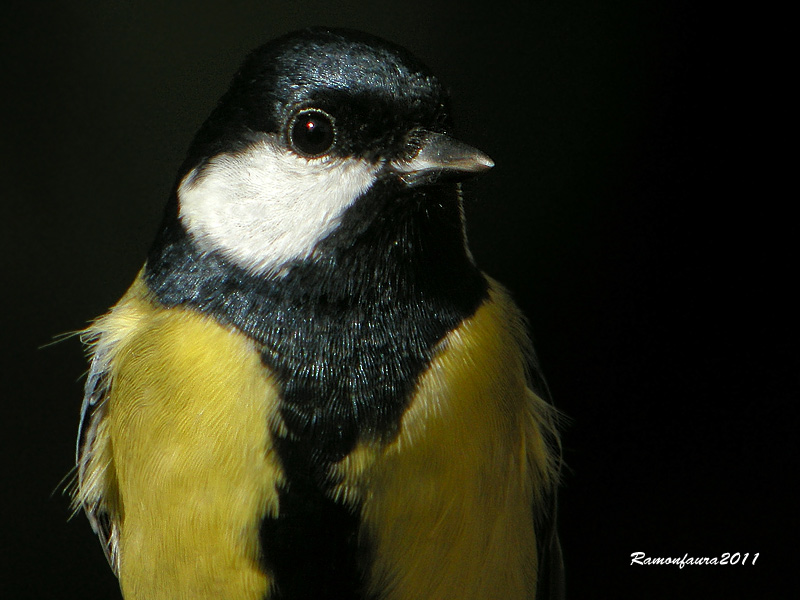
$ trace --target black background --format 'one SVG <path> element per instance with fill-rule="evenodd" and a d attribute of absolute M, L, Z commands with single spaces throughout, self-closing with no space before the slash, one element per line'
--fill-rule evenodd
<path fill-rule="evenodd" d="M 326 24 L 364 29 L 405 45 L 431 66 L 452 91 L 461 137 L 491 155 L 498 166 L 468 186 L 469 235 L 475 256 L 486 271 L 509 286 L 527 314 L 557 406 L 569 417 L 563 434 L 567 464 L 560 513 L 570 598 L 789 598 L 797 554 L 796 421 L 791 411 L 798 399 L 798 354 L 794 345 L 797 277 L 795 201 L 796 147 L 782 108 L 797 67 L 784 67 L 783 16 L 720 4 L 721 10 L 699 9 L 694 2 L 428 2 L 129 2 L 107 1 L 6 5 L 2 41 L 2 163 L 3 355 L 0 595 L 4 598 L 115 598 L 118 587 L 83 516 L 71 519 L 60 481 L 72 467 L 84 361 L 76 338 L 40 350 L 57 334 L 80 329 L 120 298 L 144 259 L 183 153 L 247 51 L 277 35 L 310 24 Z M 657 557 L 760 553 L 756 566 L 630 566 L 635 550 Z"/>

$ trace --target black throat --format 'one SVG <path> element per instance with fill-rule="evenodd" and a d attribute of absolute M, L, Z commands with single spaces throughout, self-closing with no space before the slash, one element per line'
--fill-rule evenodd
<path fill-rule="evenodd" d="M 457 186 L 450 184 L 407 189 L 394 180 L 381 180 L 345 213 L 341 226 L 318 245 L 314 258 L 291 265 L 280 277 L 256 277 L 215 253 L 202 256 L 178 221 L 174 204 L 147 262 L 146 281 L 160 303 L 168 307 L 186 305 L 212 316 L 224 324 L 236 327 L 261 345 L 262 362 L 275 373 L 282 390 L 281 414 L 289 436 L 272 432 L 288 483 L 281 493 L 281 516 L 262 527 L 267 561 L 285 598 L 313 597 L 318 587 L 355 590 L 360 584 L 356 553 L 357 507 L 340 506 L 325 496 L 334 484 L 329 469 L 364 439 L 392 439 L 421 374 L 427 369 L 437 344 L 466 317 L 472 315 L 487 295 L 487 283 L 466 252 Z M 309 577 L 309 561 L 315 564 L 319 578 Z M 288 573 L 293 568 L 306 574 L 292 578 Z"/>

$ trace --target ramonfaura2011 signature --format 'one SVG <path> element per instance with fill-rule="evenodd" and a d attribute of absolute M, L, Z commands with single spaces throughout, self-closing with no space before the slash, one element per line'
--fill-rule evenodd
<path fill-rule="evenodd" d="M 758 558 L 760 553 L 748 553 L 743 554 L 739 552 L 732 553 L 726 552 L 718 557 L 690 557 L 688 553 L 681 557 L 652 557 L 646 556 L 645 552 L 633 552 L 631 555 L 631 565 L 675 565 L 682 569 L 686 565 L 748 565 L 753 566 Z"/>

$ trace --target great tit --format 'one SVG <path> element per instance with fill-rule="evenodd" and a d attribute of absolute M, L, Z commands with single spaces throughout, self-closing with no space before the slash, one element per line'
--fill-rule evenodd
<path fill-rule="evenodd" d="M 83 333 L 91 361 L 81 415 L 75 504 L 85 511 L 104 548 L 126 600 L 302 600 L 313 599 L 441 600 L 557 598 L 563 588 L 561 552 L 554 525 L 560 458 L 556 421 L 520 312 L 505 290 L 478 269 L 466 244 L 460 180 L 494 166 L 488 156 L 453 137 L 448 94 L 427 67 L 401 47 L 360 32 L 313 27 L 281 37 L 251 52 L 191 144 L 174 186 L 159 233 L 136 280 L 121 300 Z"/>

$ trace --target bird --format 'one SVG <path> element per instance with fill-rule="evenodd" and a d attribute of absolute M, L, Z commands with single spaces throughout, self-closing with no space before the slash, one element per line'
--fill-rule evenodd
<path fill-rule="evenodd" d="M 427 66 L 403 47 L 362 31 L 316 26 L 285 34 L 248 53 L 227 90 L 193 138 L 167 202 L 162 224 L 131 287 L 113 307 L 80 334 L 89 360 L 78 435 L 74 507 L 85 512 L 115 573 L 125 600 L 279 600 L 319 599 L 388 600 L 552 599 L 563 597 L 563 560 L 555 521 L 561 465 L 558 416 L 532 348 L 526 320 L 504 287 L 481 271 L 469 249 L 465 232 L 462 181 L 494 166 L 489 156 L 455 137 L 449 92 Z"/>

